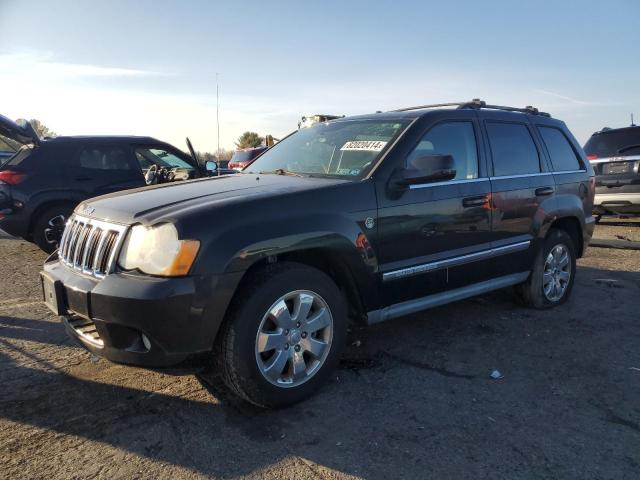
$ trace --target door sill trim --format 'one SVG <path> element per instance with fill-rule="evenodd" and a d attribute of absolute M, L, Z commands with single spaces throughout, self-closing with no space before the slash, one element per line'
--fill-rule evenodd
<path fill-rule="evenodd" d="M 515 285 L 524 282 L 528 277 L 531 272 L 527 271 L 508 275 L 477 283 L 451 290 L 437 293 L 416 299 L 394 304 L 383 308 L 371 311 L 367 313 L 367 323 L 370 325 L 421 311 L 450 303 L 495 290 Z"/>

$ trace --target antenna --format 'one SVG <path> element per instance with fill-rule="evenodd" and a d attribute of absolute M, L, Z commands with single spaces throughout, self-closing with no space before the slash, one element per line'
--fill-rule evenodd
<path fill-rule="evenodd" d="M 631 126 L 633 126 L 631 127 L 636 126 L 634 122 L 634 115 L 632 111 L 631 116 Z"/>
<path fill-rule="evenodd" d="M 219 75 L 217 71 L 216 74 L 216 112 L 217 134 L 217 147 L 216 156 L 219 161 L 220 151 L 220 136 L 219 113 L 219 86 L 218 77 Z"/>

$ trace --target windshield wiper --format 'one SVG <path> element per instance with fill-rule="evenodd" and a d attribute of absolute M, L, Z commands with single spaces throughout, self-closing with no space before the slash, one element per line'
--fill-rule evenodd
<path fill-rule="evenodd" d="M 279 168 L 272 171 L 262 171 L 258 173 L 261 174 L 272 174 L 283 175 L 300 177 L 304 177 L 305 176 L 299 173 L 280 168 Z"/>

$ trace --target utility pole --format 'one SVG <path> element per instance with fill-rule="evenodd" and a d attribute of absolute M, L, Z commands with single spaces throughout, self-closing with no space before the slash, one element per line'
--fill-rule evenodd
<path fill-rule="evenodd" d="M 218 77 L 219 75 L 216 71 L 216 112 L 217 134 L 217 151 L 216 155 L 218 158 L 218 162 L 220 159 L 219 160 L 220 151 L 220 135 L 219 112 L 219 86 Z"/>

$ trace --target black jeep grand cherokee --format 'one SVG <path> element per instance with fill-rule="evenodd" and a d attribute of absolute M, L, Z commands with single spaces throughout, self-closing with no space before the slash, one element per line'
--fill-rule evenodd
<path fill-rule="evenodd" d="M 583 254 L 593 231 L 594 176 L 583 152 L 564 123 L 534 109 L 490 106 L 476 100 L 468 103 L 427 106 L 336 120 L 297 131 L 266 152 L 241 174 L 159 186 L 103 196 L 80 204 L 66 226 L 60 248 L 45 264 L 42 279 L 46 302 L 64 321 L 69 334 L 89 350 L 112 361 L 148 367 L 172 366 L 209 357 L 215 361 L 227 385 L 238 395 L 259 406 L 283 406 L 305 398 L 325 380 L 340 358 L 349 320 L 371 324 L 504 287 L 517 285 L 526 303 L 540 309 L 563 303 L 571 293 L 578 258 Z"/>

